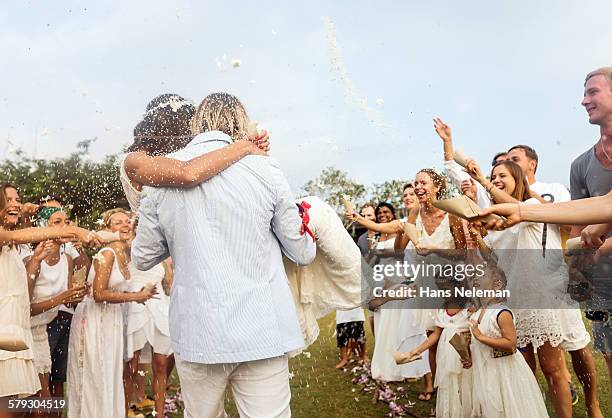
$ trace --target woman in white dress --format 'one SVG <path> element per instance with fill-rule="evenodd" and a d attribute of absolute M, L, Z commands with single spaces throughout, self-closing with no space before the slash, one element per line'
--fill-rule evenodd
<path fill-rule="evenodd" d="M 460 259 L 466 256 L 466 237 L 461 219 L 460 219 L 437 208 L 433 205 L 435 201 L 443 198 L 446 193 L 446 181 L 444 177 L 433 169 L 422 169 L 417 174 L 415 180 L 415 191 L 420 207 L 416 222 L 416 228 L 419 239 L 412 250 L 406 246 L 405 259 L 415 265 L 422 264 L 446 264 L 451 260 Z M 415 322 L 418 327 L 426 330 L 428 336 L 435 328 L 435 320 L 437 311 L 430 301 L 422 299 L 417 299 L 417 307 L 414 311 Z M 436 289 L 435 277 L 425 274 L 421 274 L 416 277 L 415 283 L 419 287 Z M 433 344 L 428 351 L 428 357 L 432 376 L 436 375 L 437 344 Z M 419 396 L 420 400 L 426 401 L 430 400 L 434 392 L 433 386 L 429 386 Z"/>
<path fill-rule="evenodd" d="M 375 309 L 374 320 L 375 344 L 371 368 L 373 378 L 388 381 L 402 381 L 407 378 L 419 378 L 430 373 L 426 361 L 418 361 L 401 365 L 395 363 L 392 353 L 399 349 L 406 351 L 418 344 L 425 338 L 424 331 L 414 326 L 411 317 L 411 312 L 405 302 L 388 298 L 375 298 L 369 302 L 370 308 Z M 393 206 L 383 202 L 377 206 L 376 211 L 377 223 L 370 222 L 355 214 L 351 217 L 368 227 L 372 227 L 382 235 L 373 253 L 379 257 L 378 266 L 394 265 L 402 259 L 395 253 L 395 231 L 401 228 L 401 221 L 395 220 L 395 212 Z M 398 274 L 385 277 L 384 288 L 396 287 L 410 277 L 404 277 Z"/>
<path fill-rule="evenodd" d="M 82 417 L 121 418 L 126 416 L 126 402 L 123 385 L 124 327 L 122 303 L 131 302 L 144 303 L 156 294 L 156 289 L 143 288 L 138 292 L 129 293 L 125 291 L 130 277 L 128 268 L 129 258 L 129 241 L 133 235 L 128 214 L 122 209 L 114 209 L 104 213 L 104 226 L 112 232 L 119 232 L 121 240 L 101 249 L 95 257 L 93 268 L 89 273 L 88 281 L 92 287 L 92 294 L 87 296 L 78 306 L 73 317 L 71 328 L 69 351 L 67 384 L 68 388 L 68 417 L 78 418 Z"/>
<path fill-rule="evenodd" d="M 130 262 L 129 267 L 130 277 L 129 290 L 135 292 L 146 286 L 155 285 L 158 296 L 142 304 L 133 302 L 126 305 L 126 358 L 128 362 L 126 366 L 126 396 L 129 402 L 132 398 L 132 382 L 136 380 L 140 362 L 152 362 L 153 378 L 152 384 L 155 402 L 155 409 L 158 415 L 163 417 L 167 382 L 167 378 L 174 366 L 170 337 L 168 316 L 169 312 L 169 296 L 172 283 L 172 273 L 169 261 L 165 261 L 146 271 L 137 270 Z M 142 359 L 144 354 L 147 359 Z"/>
<path fill-rule="evenodd" d="M 403 300 L 387 297 L 380 297 L 369 300 L 369 306 L 374 310 L 384 305 L 384 309 L 374 314 L 378 324 L 378 328 L 384 327 L 385 331 L 381 333 L 377 332 L 381 339 L 376 341 L 375 349 L 376 363 L 372 363 L 373 377 L 389 381 L 399 381 L 409 378 L 417 378 L 425 376 L 425 388 L 431 390 L 432 384 L 430 369 L 426 359 L 400 365 L 396 364 L 391 353 L 397 350 L 407 352 L 422 343 L 425 338 L 425 330 L 415 325 L 414 314 L 414 300 Z M 419 207 L 412 182 L 404 185 L 403 194 L 404 205 L 408 212 L 408 217 L 388 222 L 379 223 L 373 222 L 363 216 L 356 213 L 346 213 L 347 218 L 359 223 L 372 231 L 382 234 L 401 234 L 406 222 L 415 222 Z M 388 280 L 384 283 L 384 288 L 397 287 L 399 283 L 411 277 L 398 277 L 396 281 Z M 391 240 L 382 241 L 385 249 L 390 250 L 393 240 L 394 254 L 398 254 L 397 247 L 398 238 Z M 400 259 L 391 257 L 388 261 L 393 264 Z M 403 254 L 404 250 L 400 248 L 399 254 Z M 377 248 L 381 248 L 379 243 Z"/>
<path fill-rule="evenodd" d="M 41 383 L 40 397 L 47 397 L 51 396 L 49 384 L 52 362 L 47 330 L 47 326 L 58 314 L 60 305 L 80 302 L 87 292 L 87 288 L 85 284 L 76 287 L 72 286 L 73 263 L 72 258 L 60 252 L 61 242 L 57 240 L 42 241 L 37 245 L 32 255 L 26 262 L 26 268 L 28 275 L 34 282 L 30 306 L 31 314 L 31 327 L 33 338 L 34 361 Z M 67 215 L 60 208 L 50 207 L 44 207 L 37 215 L 37 223 L 39 227 L 67 225 Z"/>
<path fill-rule="evenodd" d="M 61 239 L 65 238 L 78 239 L 87 244 L 99 244 L 99 239 L 95 234 L 81 228 L 74 227 L 32 228 L 16 229 L 20 219 L 22 206 L 16 186 L 3 183 L 0 187 L 0 270 L 3 276 L 0 285 L 0 341 L 6 350 L 0 348 L 0 401 L 5 401 L 4 398 L 12 396 L 23 397 L 31 396 L 39 391 L 41 387 L 34 363 L 33 344 L 30 321 L 30 295 L 34 282 L 28 276 L 18 248 L 18 244 L 27 244 L 52 239 Z M 10 411 L 0 411 L 0 417 L 5 418 L 14 416 Z M 15 350 L 10 346 L 21 346 L 26 345 L 27 349 Z"/>
<path fill-rule="evenodd" d="M 557 417 L 570 417 L 572 413 L 571 394 L 563 369 L 564 356 L 561 344 L 563 338 L 559 318 L 553 306 L 561 307 L 562 300 L 556 300 L 557 295 L 564 295 L 567 284 L 562 281 L 560 276 L 551 277 L 546 267 L 547 263 L 542 258 L 542 246 L 541 242 L 543 223 L 521 223 L 502 231 L 492 231 L 484 238 L 476 236 L 480 250 L 485 258 L 490 258 L 494 253 L 498 266 L 506 273 L 508 288 L 516 301 L 527 307 L 549 306 L 549 309 L 518 309 L 514 310 L 517 333 L 517 345 L 535 374 L 536 368 L 534 349 L 537 354 L 542 371 L 546 377 Z M 520 167 L 512 161 L 504 161 L 494 166 L 490 176 L 492 184 L 489 189 L 494 202 L 513 202 L 523 205 L 540 204 L 539 200 L 532 198 L 528 183 Z M 484 182 L 484 177 L 480 169 L 474 161 L 470 160 L 467 166 L 468 172 L 478 181 Z"/>

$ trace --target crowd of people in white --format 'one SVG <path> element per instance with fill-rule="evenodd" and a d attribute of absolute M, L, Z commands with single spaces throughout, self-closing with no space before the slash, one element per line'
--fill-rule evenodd
<path fill-rule="evenodd" d="M 61 200 L 53 198 L 34 204 L 21 202 L 17 185 L 0 185 L 0 400 L 35 396 L 67 398 L 67 417 L 134 417 L 146 405 L 163 417 L 168 378 L 176 365 L 187 417 L 225 417 L 223 398 L 229 385 L 241 417 L 290 417 L 289 357 L 317 339 L 319 318 L 335 310 L 341 369 L 354 351 L 367 363 L 364 305 L 367 309 L 375 340 L 370 369 L 374 379 L 389 381 L 423 378 L 422 402 L 435 402 L 438 417 L 541 417 L 549 416 L 534 374 L 539 363 L 557 417 L 571 417 L 575 391 L 563 353 L 568 352 L 583 390 L 589 417 L 603 417 L 598 400 L 598 381 L 588 333 L 579 306 L 567 296 L 562 310 L 541 302 L 550 294 L 567 294 L 587 302 L 587 316 L 591 321 L 595 349 L 603 354 L 612 377 L 612 294 L 610 249 L 612 156 L 612 66 L 587 74 L 583 103 L 591 123 L 600 126 L 601 138 L 572 163 L 570 191 L 561 184 L 536 181 L 539 157 L 533 147 L 519 144 L 495 156 L 488 176 L 475 161 L 454 148 L 450 126 L 436 118 L 433 127 L 443 143 L 444 173 L 430 168 L 421 169 L 403 191 L 406 216 L 400 219 L 389 202 L 363 206 L 360 213 L 347 209 L 346 217 L 368 229 L 354 243 L 333 208 L 314 196 L 295 200 L 277 163 L 268 156 L 268 133 L 258 131 L 237 98 L 225 93 L 210 94 L 197 107 L 175 94 L 165 94 L 152 100 L 134 131 L 134 142 L 119 160 L 118 174 L 131 209 L 113 208 L 104 213 L 98 233 L 74 226 Z M 443 289 L 464 286 L 486 290 L 508 290 L 535 298 L 539 302 L 515 308 L 501 297 L 447 298 L 438 310 L 422 298 L 368 297 L 365 266 L 405 263 L 485 263 L 484 275 L 465 281 L 442 281 L 433 275 L 386 275 L 384 289 L 421 286 Z M 448 183 L 452 183 L 482 211 L 471 220 L 437 207 L 447 196 Z M 144 396 L 143 364 L 151 363 L 153 400 Z M 580 249 L 562 256 L 567 237 L 580 236 Z M 467 345 L 467 357 L 455 347 L 459 335 Z M 91 259 L 82 246 L 101 247 Z M 0 409 L 0 417 L 20 416 L 17 412 Z"/>

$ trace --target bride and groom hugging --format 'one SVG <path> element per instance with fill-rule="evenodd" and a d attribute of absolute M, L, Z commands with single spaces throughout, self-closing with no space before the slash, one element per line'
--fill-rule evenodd
<path fill-rule="evenodd" d="M 170 304 L 170 332 L 187 415 L 193 418 L 224 416 L 223 401 L 227 384 L 231 387 L 240 416 L 290 417 L 291 413 L 288 361 L 288 353 L 301 348 L 304 342 L 282 259 L 283 254 L 298 265 L 308 265 L 315 257 L 316 245 L 309 234 L 304 233 L 301 217 L 288 184 L 276 161 L 266 156 L 252 155 L 244 158 L 204 183 L 192 188 L 144 188 L 140 204 L 137 234 L 132 246 L 132 259 L 137 269 L 148 270 L 171 255 L 176 269 Z M 197 136 L 169 157 L 185 161 L 228 145 L 233 141 L 236 115 L 245 111 L 242 107 L 225 103 L 217 114 L 216 129 L 211 129 Z"/>

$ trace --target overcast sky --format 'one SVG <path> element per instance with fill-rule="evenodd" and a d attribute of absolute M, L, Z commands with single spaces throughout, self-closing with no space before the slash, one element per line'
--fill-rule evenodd
<path fill-rule="evenodd" d="M 74 1 L 53 2 L 5 0 L 0 11 L 0 41 L 2 85 L 0 92 L 0 157 L 9 157 L 16 146 L 43 158 L 67 155 L 79 140 L 98 137 L 91 154 L 95 160 L 132 142 L 131 133 L 147 102 L 159 93 L 176 92 L 198 102 L 211 91 L 227 91 L 240 97 L 252 118 L 270 130 L 273 150 L 295 190 L 330 164 L 348 172 L 355 180 L 368 184 L 395 178 L 411 179 L 420 167 L 441 166 L 442 146 L 432 127 L 432 118 L 439 115 L 452 126 L 456 144 L 486 167 L 494 153 L 521 142 L 533 146 L 540 154 L 539 180 L 568 184 L 570 162 L 598 139 L 598 128 L 590 125 L 581 104 L 583 76 L 594 68 L 612 64 L 612 4 L 609 0 L 507 1 L 387 1 L 233 2 L 146 0 L 90 2 Z M 241 61 L 238 67 L 231 66 L 234 59 Z"/>

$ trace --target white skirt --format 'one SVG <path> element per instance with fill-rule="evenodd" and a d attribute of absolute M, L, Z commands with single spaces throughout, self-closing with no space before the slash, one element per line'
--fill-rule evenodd
<path fill-rule="evenodd" d="M 375 326 L 375 343 L 371 366 L 372 375 L 374 379 L 386 381 L 402 381 L 407 378 L 419 378 L 430 372 L 427 351 L 423 353 L 423 359 L 402 365 L 397 365 L 393 357 L 393 351 L 403 352 L 410 351 L 425 340 L 425 332 L 414 327 L 412 323 L 412 316 L 413 310 L 389 307 L 394 303 L 390 301 L 386 309 L 382 308 L 374 314 Z"/>
<path fill-rule="evenodd" d="M 153 319 L 151 318 L 140 328 L 128 334 L 126 340 L 126 359 L 130 359 L 133 358 L 135 352 L 143 350 L 148 344 L 154 353 L 165 355 L 169 355 L 173 353 L 171 346 L 171 340 L 169 336 L 165 335 L 156 327 Z M 151 361 L 149 357 L 150 350 L 144 350 L 141 354 L 141 358 L 140 363 L 150 363 Z"/>
<path fill-rule="evenodd" d="M 44 324 L 40 325 L 32 326 L 31 331 L 32 331 L 33 343 L 32 349 L 34 357 L 34 363 L 37 374 L 51 373 L 52 362 L 50 352 L 50 348 L 48 340 L 47 326 Z"/>

